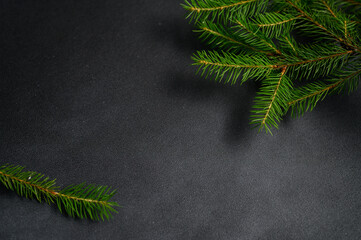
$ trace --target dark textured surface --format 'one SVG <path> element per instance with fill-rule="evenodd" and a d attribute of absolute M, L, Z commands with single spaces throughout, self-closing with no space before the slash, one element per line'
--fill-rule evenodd
<path fill-rule="evenodd" d="M 0 2 L 0 46 L 1 66 L 0 109 L 1 161 L 23 165 L 56 178 L 64 185 L 83 182 L 112 185 L 120 191 L 115 198 L 123 207 L 112 221 L 103 223 L 75 220 L 61 215 L 55 208 L 24 199 L 0 187 L 0 239 L 267 239 L 358 239 L 361 235 L 361 127 L 360 92 L 350 96 L 329 98 L 314 111 L 299 119 L 287 118 L 273 137 L 250 129 L 248 122 L 249 112 L 256 87 L 251 82 L 243 86 L 225 86 L 213 83 L 195 76 L 195 68 L 191 66 L 190 56 L 193 51 L 202 47 L 191 31 L 192 27 L 184 18 L 184 13 L 177 0 L 93 1 L 7 1 Z"/>

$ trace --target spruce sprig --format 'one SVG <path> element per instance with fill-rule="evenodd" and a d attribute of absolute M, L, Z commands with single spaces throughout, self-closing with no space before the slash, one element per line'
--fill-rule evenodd
<path fill-rule="evenodd" d="M 72 217 L 82 218 L 87 218 L 98 221 L 112 218 L 112 214 L 117 212 L 114 208 L 120 206 L 115 202 L 110 201 L 116 192 L 109 187 L 105 186 L 86 185 L 85 183 L 78 185 L 72 185 L 62 189 L 56 185 L 55 179 L 51 180 L 43 175 L 43 174 L 31 171 L 24 171 L 24 167 L 20 166 L 6 165 L 2 165 L 0 168 L 0 182 L 7 188 L 15 192 L 19 195 L 31 199 L 35 199 L 40 202 L 44 201 L 50 205 L 55 204 L 62 213 L 65 213 Z"/>
<path fill-rule="evenodd" d="M 215 20 L 224 22 L 228 22 L 228 17 L 236 16 L 240 14 L 250 14 L 252 15 L 261 11 L 265 7 L 265 3 L 263 3 L 257 0 L 203 0 L 187 0 L 182 5 L 185 9 L 189 10 L 188 18 L 195 21 L 202 21 L 206 19 Z"/>
<path fill-rule="evenodd" d="M 194 64 L 199 66 L 199 72 L 207 77 L 215 77 L 216 80 L 233 84 L 237 82 L 241 84 L 250 79 L 261 81 L 261 87 L 255 98 L 254 105 L 251 111 L 251 124 L 270 133 L 273 126 L 277 128 L 280 121 L 291 108 L 292 115 L 302 115 L 306 112 L 311 110 L 328 95 L 333 94 L 349 93 L 355 90 L 361 77 L 361 0 L 227 0 L 218 1 L 210 0 L 204 0 L 198 1 L 186 1 L 183 7 L 189 11 L 188 18 L 197 26 L 200 38 L 210 45 L 211 50 L 199 51 L 193 55 Z"/>

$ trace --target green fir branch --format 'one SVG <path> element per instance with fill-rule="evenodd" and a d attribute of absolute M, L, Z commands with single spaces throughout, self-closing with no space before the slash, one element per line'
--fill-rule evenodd
<path fill-rule="evenodd" d="M 185 9 L 189 11 L 188 17 L 191 21 L 200 22 L 207 20 L 215 20 L 223 22 L 227 22 L 229 17 L 240 15 L 253 15 L 262 11 L 265 7 L 268 1 L 258 0 L 220 0 L 216 1 L 212 0 L 187 0 L 182 5 Z"/>
<path fill-rule="evenodd" d="M 238 55 L 230 53 L 222 52 L 221 53 L 214 51 L 199 51 L 194 55 L 193 60 L 195 61 L 194 65 L 199 65 L 199 71 L 201 72 L 201 76 L 207 76 L 213 75 L 217 81 L 223 81 L 227 83 L 235 84 L 238 80 L 242 83 L 249 79 L 258 79 L 263 78 L 269 74 L 272 69 L 278 67 L 272 64 L 267 58 L 262 55 L 254 54 L 256 53 L 251 54 L 243 53 Z"/>
<path fill-rule="evenodd" d="M 257 49 L 246 43 L 242 41 L 242 40 L 235 32 L 225 28 L 220 24 L 216 24 L 209 21 L 204 21 L 198 25 L 199 30 L 194 31 L 200 33 L 200 37 L 204 42 L 208 43 L 211 47 L 216 48 L 224 49 L 236 53 L 240 51 L 248 50 L 253 51 L 262 52 L 261 50 Z"/>
<path fill-rule="evenodd" d="M 199 27 L 200 37 L 210 45 L 211 50 L 199 51 L 193 56 L 194 65 L 198 65 L 202 76 L 214 78 L 219 81 L 233 84 L 237 82 L 241 84 L 249 79 L 261 80 L 262 85 L 255 99 L 250 122 L 254 125 L 271 133 L 271 127 L 278 127 L 279 122 L 289 109 L 294 113 L 302 114 L 307 111 L 313 109 L 319 101 L 323 100 L 327 95 L 349 93 L 356 89 L 360 80 L 361 56 L 361 0 L 280 0 L 266 1 L 204 0 L 198 1 L 192 0 L 183 6 L 189 11 L 189 17 Z"/>
<path fill-rule="evenodd" d="M 264 129 L 271 134 L 271 127 L 278 128 L 278 123 L 286 112 L 288 108 L 287 102 L 290 100 L 290 91 L 292 88 L 292 83 L 286 75 L 287 68 L 285 66 L 280 73 L 273 73 L 269 75 L 266 79 L 262 81 L 262 86 L 257 94 L 255 98 L 254 105 L 252 110 L 251 121 L 250 123 L 257 127 L 261 130 Z"/>
<path fill-rule="evenodd" d="M 343 77 L 333 78 L 325 81 L 321 81 L 310 83 L 298 88 L 293 91 L 292 97 L 288 103 L 292 111 L 292 115 L 302 115 L 308 111 L 312 111 L 318 102 L 322 101 L 328 95 L 334 93 L 338 93 L 345 92 L 350 93 L 357 89 L 360 79 L 361 70 L 347 71 L 343 71 L 338 75 Z"/>
<path fill-rule="evenodd" d="M 72 217 L 82 218 L 88 218 L 92 220 L 102 220 L 112 218 L 112 213 L 116 213 L 115 207 L 119 207 L 118 203 L 109 200 L 115 195 L 116 191 L 108 187 L 82 184 L 78 185 L 73 185 L 63 189 L 56 186 L 55 179 L 51 180 L 40 173 L 29 171 L 24 171 L 24 167 L 9 165 L 2 165 L 0 168 L 0 182 L 7 188 L 26 198 L 38 200 L 40 202 L 44 201 L 49 204 L 56 204 L 56 205 L 60 211 L 65 213 Z"/>
<path fill-rule="evenodd" d="M 236 20 L 235 21 L 236 25 L 234 28 L 238 29 L 237 33 L 241 39 L 242 38 L 244 42 L 246 42 L 248 45 L 267 53 L 273 53 L 281 55 L 282 54 L 277 48 L 275 44 L 270 37 L 268 37 L 260 31 L 259 32 L 259 28 L 257 25 L 253 25 L 248 23 L 247 19 L 243 18 L 244 17 L 240 17 Z"/>
<path fill-rule="evenodd" d="M 260 28 L 260 31 L 266 36 L 270 38 L 280 37 L 281 36 L 291 32 L 293 28 L 295 21 L 301 17 L 302 17 L 302 15 L 292 16 L 294 15 L 275 13 L 265 13 L 263 14 L 259 14 L 255 16 L 252 20 L 251 24 L 253 24 Z M 258 28 L 257 31 L 259 31 Z"/>
<path fill-rule="evenodd" d="M 290 74 L 288 75 L 293 79 L 312 79 L 318 77 L 328 76 L 331 72 L 342 68 L 348 61 L 350 57 L 354 52 L 354 50 L 347 50 L 340 48 L 336 46 L 327 46 L 317 45 L 319 46 L 304 47 L 306 48 L 298 47 L 297 55 L 293 56 L 288 56 L 282 66 L 288 66 Z"/>

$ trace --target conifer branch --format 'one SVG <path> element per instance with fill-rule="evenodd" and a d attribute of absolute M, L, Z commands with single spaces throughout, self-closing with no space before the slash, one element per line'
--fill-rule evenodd
<path fill-rule="evenodd" d="M 298 108 L 297 112 L 301 114 L 308 110 L 312 110 L 316 105 L 317 102 L 324 99 L 329 92 L 340 87 L 339 92 L 343 90 L 345 86 L 345 82 L 349 81 L 361 74 L 361 69 L 356 71 L 350 72 L 346 72 L 342 78 L 334 79 L 330 79 L 328 84 L 322 82 L 320 83 L 312 83 L 305 86 L 299 88 L 295 90 L 292 98 L 288 105 L 292 107 L 294 113 L 294 109 Z M 349 86 L 349 91 L 355 90 L 358 84 L 359 78 L 356 78 L 356 81 L 351 83 Z M 313 102 L 308 100 L 313 99 Z"/>
<path fill-rule="evenodd" d="M 216 62 L 212 62 L 205 60 L 199 60 L 198 63 L 206 65 L 211 65 L 220 67 L 235 68 L 268 68 L 266 69 L 273 68 L 279 68 L 279 66 L 276 67 L 275 65 L 245 65 L 247 64 L 242 65 L 230 64 Z"/>
<path fill-rule="evenodd" d="M 299 18 L 303 16 L 301 15 L 297 15 L 299 16 L 294 17 L 284 20 L 276 22 L 265 24 L 267 23 L 263 24 L 257 24 L 258 27 L 270 27 L 284 24 L 290 22 Z"/>
<path fill-rule="evenodd" d="M 235 40 L 218 32 L 217 32 L 206 27 L 202 27 L 201 30 L 202 30 L 209 33 L 214 35 L 217 36 L 218 36 L 225 39 L 237 44 L 244 46 L 247 46 L 241 42 Z"/>
<path fill-rule="evenodd" d="M 264 81 L 263 79 L 263 84 L 258 93 L 255 99 L 253 108 L 251 112 L 251 122 L 249 122 L 260 129 L 260 130 L 265 129 L 267 133 L 271 133 L 271 126 L 278 128 L 278 123 L 286 112 L 288 108 L 287 103 L 290 98 L 290 90 L 292 87 L 292 83 L 286 75 L 287 68 L 285 66 L 280 73 L 273 73 L 268 76 Z"/>
<path fill-rule="evenodd" d="M 234 83 L 238 82 L 242 83 L 249 79 L 260 80 L 262 85 L 257 93 L 251 113 L 251 123 L 270 133 L 272 127 L 278 127 L 278 123 L 289 109 L 302 114 L 306 111 L 314 108 L 319 101 L 329 94 L 336 93 L 350 92 L 356 89 L 361 78 L 361 38 L 360 15 L 361 5 L 357 0 L 289 0 L 255 1 L 236 6 L 239 1 L 231 0 L 202 0 L 197 2 L 192 0 L 192 4 L 188 3 L 185 8 L 191 12 L 190 18 L 196 21 L 202 31 L 201 38 L 206 40 L 214 50 L 200 51 L 193 56 L 194 64 L 198 66 L 202 76 L 213 77 L 219 81 Z M 292 87 L 294 81 L 307 81 L 308 83 L 296 88 Z M 210 13 L 206 14 L 193 11 L 198 7 L 208 9 Z M 230 7 L 221 10 L 222 5 Z"/>
<path fill-rule="evenodd" d="M 222 5 L 214 7 L 190 7 L 189 10 L 192 11 L 200 12 L 203 11 L 212 11 L 221 10 L 234 7 L 237 6 L 252 2 L 256 1 L 254 0 L 243 0 L 245 1 L 240 1 L 235 3 Z"/>
<path fill-rule="evenodd" d="M 269 74 L 271 70 L 278 66 L 272 64 L 267 58 L 259 54 L 249 54 L 245 52 L 241 53 L 240 56 L 238 55 L 223 52 L 219 53 L 215 51 L 210 52 L 200 51 L 195 54 L 193 58 L 195 65 L 199 65 L 199 71 L 202 71 L 201 76 L 205 75 L 206 77 L 213 74 L 215 75 L 215 79 L 220 81 L 225 78 L 225 82 L 231 82 L 233 85 L 239 78 L 241 83 L 242 83 L 249 79 L 259 79 L 263 78 Z"/>
<path fill-rule="evenodd" d="M 345 40 L 341 38 L 336 35 L 331 31 L 317 21 L 313 18 L 307 13 L 294 3 L 290 0 L 285 0 L 298 11 L 307 19 L 318 27 L 326 32 L 330 35 L 337 39 L 337 40 L 341 42 L 345 42 Z"/>
<path fill-rule="evenodd" d="M 293 45 L 287 36 L 285 36 L 285 39 L 288 45 L 292 48 L 293 52 L 297 54 L 297 52 L 295 48 L 294 43 Z"/>
<path fill-rule="evenodd" d="M 325 32 L 334 38 L 338 41 L 346 45 L 351 48 L 356 50 L 360 52 L 361 50 L 359 47 L 349 42 L 345 36 L 345 38 L 341 37 L 333 31 L 328 28 L 327 27 L 316 20 L 308 13 L 299 6 L 293 2 L 295 0 L 285 0 L 299 12 L 307 19 Z M 330 9 L 328 10 L 338 19 L 334 12 Z M 325 5 L 328 9 L 329 7 L 329 5 Z"/>
<path fill-rule="evenodd" d="M 294 66 L 301 65 L 314 62 L 317 62 L 330 59 L 344 55 L 350 54 L 354 52 L 354 50 L 349 50 L 344 52 L 336 53 L 326 56 L 319 57 L 314 59 L 310 59 L 293 63 L 291 63 L 283 65 L 278 66 L 278 68 L 289 67 Z"/>
<path fill-rule="evenodd" d="M 242 41 L 235 33 L 228 31 L 221 26 L 210 22 L 205 21 L 198 26 L 201 29 L 196 32 L 201 32 L 200 38 L 201 38 L 206 41 L 209 45 L 213 46 L 217 46 L 221 48 L 228 48 L 229 50 L 233 49 L 234 50 L 239 50 L 239 47 L 242 46 L 244 51 L 246 49 L 263 53 L 266 53 L 266 51 L 263 51 L 243 42 Z"/>
<path fill-rule="evenodd" d="M 257 31 L 253 31 L 248 27 L 244 24 L 242 24 L 239 20 L 237 21 L 236 21 L 239 26 L 245 30 L 254 37 L 258 39 L 259 39 L 260 43 L 261 42 L 272 50 L 276 53 L 280 55 L 282 55 L 282 54 L 274 45 L 271 41 L 267 41 L 266 38 L 263 38 L 259 36 L 256 32 Z"/>
<path fill-rule="evenodd" d="M 261 13 L 263 14 L 258 14 L 252 18 L 252 22 L 248 19 L 246 19 L 247 24 L 249 21 L 249 25 L 254 25 L 258 27 L 254 29 L 256 32 L 260 31 L 266 36 L 270 38 L 279 37 L 285 34 L 285 32 L 291 32 L 291 31 L 296 20 L 302 17 L 302 15 L 298 15 L 298 16 L 292 14 L 270 13 Z"/>
<path fill-rule="evenodd" d="M 266 120 L 268 119 L 270 111 L 277 95 L 278 93 L 279 88 L 281 84 L 283 77 L 287 69 L 285 66 L 282 70 L 281 75 L 275 89 L 271 100 L 268 107 L 267 108 L 266 114 L 265 115 L 262 121 L 261 125 L 264 126 L 266 124 Z"/>
<path fill-rule="evenodd" d="M 261 11 L 266 6 L 266 2 L 261 0 L 220 0 L 216 1 L 202 0 L 186 0 L 182 6 L 189 11 L 188 18 L 197 22 L 201 22 L 205 20 L 214 20 L 216 19 L 226 23 L 228 19 L 223 16 L 234 16 L 242 14 L 252 15 Z"/>
<path fill-rule="evenodd" d="M 112 217 L 112 213 L 117 212 L 114 208 L 120 206 L 116 203 L 110 201 L 116 192 L 105 186 L 98 186 L 81 184 L 79 185 L 70 186 L 62 190 L 56 186 L 55 180 L 50 180 L 42 174 L 28 171 L 24 171 L 24 167 L 8 165 L 2 165 L 0 168 L 0 182 L 7 188 L 15 192 L 21 196 L 31 199 L 36 198 L 39 202 L 44 201 L 50 205 L 55 203 L 60 211 L 67 213 L 70 217 L 89 218 L 92 220 L 109 219 Z"/>
<path fill-rule="evenodd" d="M 331 8 L 326 2 L 327 1 L 322 0 L 322 2 L 325 6 L 327 9 L 331 14 L 334 18 L 338 19 L 338 18 Z"/>

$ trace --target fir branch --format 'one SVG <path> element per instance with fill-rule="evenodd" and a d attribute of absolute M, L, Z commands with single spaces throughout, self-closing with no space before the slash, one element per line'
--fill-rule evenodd
<path fill-rule="evenodd" d="M 328 94 L 335 92 L 339 93 L 348 89 L 348 93 L 356 89 L 359 83 L 361 70 L 353 71 L 344 71 L 340 73 L 344 77 L 330 79 L 326 82 L 317 82 L 308 84 L 302 87 L 298 88 L 293 92 L 292 97 L 288 104 L 292 109 L 292 114 L 298 113 L 299 115 L 303 115 L 307 111 L 312 111 L 318 102 L 323 100 Z"/>
<path fill-rule="evenodd" d="M 291 32 L 291 31 L 296 20 L 303 16 L 301 15 L 294 16 L 289 14 L 271 13 L 263 13 L 265 14 L 260 14 L 256 15 L 252 21 L 265 35 L 271 38 L 279 37 L 287 33 Z"/>
<path fill-rule="evenodd" d="M 282 81 L 287 68 L 283 68 L 282 72 L 281 73 L 281 77 L 280 75 L 279 80 L 274 91 L 272 98 L 267 108 L 266 114 L 264 116 L 262 120 L 261 126 L 262 125 L 263 127 L 266 123 L 266 122 L 270 115 L 270 111 L 272 108 L 275 102 L 276 97 Z"/>
<path fill-rule="evenodd" d="M 36 199 L 40 202 L 44 200 L 48 205 L 55 203 L 61 212 L 66 212 L 70 217 L 89 218 L 92 220 L 109 219 L 112 217 L 112 213 L 117 212 L 114 208 L 120 206 L 116 203 L 110 201 L 116 192 L 105 186 L 97 186 L 81 184 L 80 185 L 70 186 L 62 190 L 56 186 L 55 180 L 50 180 L 42 174 L 28 171 L 24 171 L 24 167 L 8 165 L 2 165 L 0 168 L 0 182 L 7 188 L 15 192 L 19 195 L 31 199 Z"/>
<path fill-rule="evenodd" d="M 234 51 L 236 53 L 241 50 L 243 51 L 248 49 L 254 51 L 265 53 L 267 52 L 258 49 L 242 41 L 238 35 L 231 31 L 225 29 L 222 25 L 213 23 L 208 21 L 204 21 L 197 26 L 201 30 L 196 30 L 196 32 L 200 32 L 200 38 L 207 42 L 211 46 L 217 48 L 226 49 L 230 51 Z"/>
<path fill-rule="evenodd" d="M 261 24 L 259 23 L 256 25 L 263 28 L 264 27 L 271 27 L 279 25 L 284 25 L 286 23 L 290 23 L 290 22 L 295 20 L 301 17 L 303 15 L 297 15 L 299 16 L 289 18 L 282 20 L 277 19 L 275 22 L 269 23 L 263 23 Z M 276 16 L 274 13 L 273 16 Z M 283 16 L 281 15 L 280 15 L 278 16 Z M 270 15 L 269 13 L 268 15 Z"/>
<path fill-rule="evenodd" d="M 343 13 L 353 21 L 358 24 L 359 24 L 361 16 L 361 11 L 360 13 L 361 7 L 361 2 L 358 0 L 333 0 L 328 2 L 332 2 L 336 9 Z"/>
<path fill-rule="evenodd" d="M 214 11 L 226 9 L 235 7 L 240 5 L 247 4 L 247 3 L 255 1 L 256 0 L 246 0 L 242 1 L 238 1 L 234 3 L 226 4 L 221 4 L 217 6 L 211 7 L 197 7 L 197 5 L 193 5 L 196 7 L 190 7 L 189 10 L 192 11 L 200 12 L 203 11 Z"/>
<path fill-rule="evenodd" d="M 300 4 L 294 1 L 290 0 L 286 0 L 290 5 L 294 7 L 297 11 L 301 13 L 301 15 L 307 19 L 318 27 L 323 30 L 327 33 L 336 38 L 336 39 L 341 42 L 345 41 L 341 38 L 338 38 L 340 37 L 334 35 L 334 33 L 333 33 L 324 26 L 322 25 L 311 16 L 311 14 L 307 13 Z"/>
<path fill-rule="evenodd" d="M 343 27 L 345 19 L 338 21 L 332 21 L 332 19 L 328 18 L 324 15 L 321 14 L 325 11 L 317 11 L 320 4 L 316 0 L 316 4 L 312 5 L 313 8 L 315 8 L 316 12 L 323 17 L 315 17 L 315 13 L 308 10 L 308 7 L 300 1 L 290 0 L 285 1 L 294 7 L 297 11 L 301 13 L 303 17 L 313 24 L 317 28 L 321 29 L 324 33 L 332 37 L 341 43 L 346 45 L 349 47 L 358 51 L 361 51 L 361 49 L 346 39 L 344 38 L 344 34 L 340 34 L 340 27 L 338 27 L 339 23 Z M 304 31 L 315 34 L 323 34 L 313 29 L 312 25 L 302 24 L 304 25 L 299 25 L 304 28 Z M 326 12 L 331 12 L 326 8 L 331 6 L 322 4 L 328 11 Z M 336 9 L 332 10 L 332 12 L 335 16 Z M 336 19 L 338 20 L 341 15 L 337 14 L 339 15 Z M 344 33 L 344 31 L 341 32 Z"/>
<path fill-rule="evenodd" d="M 318 46 L 298 47 L 298 50 L 296 56 L 287 56 L 285 63 L 278 64 L 278 68 L 289 67 L 289 76 L 294 79 L 303 79 L 305 78 L 310 79 L 318 77 L 322 77 L 327 75 L 334 71 L 338 70 L 345 64 L 355 51 L 353 50 L 345 50 L 341 48 L 333 46 L 329 47 L 327 45 L 323 46 L 319 45 Z"/>
<path fill-rule="evenodd" d="M 290 89 L 292 88 L 292 84 L 288 77 L 285 74 L 287 70 L 286 67 L 282 69 L 281 73 L 272 73 L 263 81 L 263 85 L 260 90 L 257 94 L 254 104 L 251 117 L 251 123 L 260 128 L 260 130 L 264 129 L 271 134 L 271 126 L 278 128 L 278 123 L 287 110 L 288 109 L 287 102 L 290 98 Z"/>
<path fill-rule="evenodd" d="M 353 37 L 349 35 L 351 34 L 352 36 L 356 29 L 356 23 L 353 16 L 347 15 L 339 10 L 341 9 L 334 0 L 333 1 L 327 0 L 321 0 L 320 2 L 316 2 L 313 7 L 315 11 L 319 12 L 318 17 L 324 24 L 326 26 L 339 36 L 342 37 L 346 44 L 353 47 L 353 48 L 357 49 L 353 40 Z"/>
<path fill-rule="evenodd" d="M 199 71 L 202 70 L 201 76 L 202 75 L 208 76 L 211 75 L 215 76 L 215 79 L 220 81 L 224 79 L 225 83 L 231 82 L 233 85 L 239 78 L 241 83 L 242 83 L 249 79 L 258 79 L 263 78 L 268 75 L 271 70 L 278 66 L 272 64 L 267 58 L 261 55 L 257 54 L 251 54 L 243 53 L 239 55 L 228 53 L 223 52 L 219 53 L 215 51 L 199 51 L 194 55 L 193 59 L 195 62 L 194 64 L 200 66 Z"/>
<path fill-rule="evenodd" d="M 326 56 L 324 56 L 312 59 L 308 59 L 306 60 L 293 63 L 291 63 L 279 66 L 279 67 L 283 67 L 285 66 L 289 67 L 293 66 L 302 65 L 310 63 L 322 61 L 335 58 L 341 56 L 350 54 L 354 52 L 353 50 L 348 50 L 350 51 L 339 52 L 341 53 L 336 53 Z"/>
<path fill-rule="evenodd" d="M 284 38 L 287 44 L 290 46 L 294 53 L 296 53 L 296 55 L 298 55 L 295 47 L 295 43 L 292 43 L 291 41 L 291 37 L 289 37 L 285 36 Z"/>
<path fill-rule="evenodd" d="M 253 26 L 249 24 L 243 19 L 239 19 L 235 21 L 237 23 L 237 27 L 239 27 L 241 31 L 237 31 L 237 32 L 241 38 L 243 38 L 245 42 L 254 47 L 266 52 L 268 51 L 273 52 L 280 55 L 282 54 L 276 47 L 272 40 L 266 36 L 261 33 L 263 32 L 258 31 L 258 29 Z"/>
<path fill-rule="evenodd" d="M 321 1 L 325 7 L 326 7 L 328 11 L 335 19 L 339 19 L 336 15 L 334 11 L 335 10 L 332 10 L 330 5 L 328 3 L 327 4 L 325 0 L 321 0 Z"/>
<path fill-rule="evenodd" d="M 213 21 L 214 20 L 219 20 L 223 22 L 228 22 L 227 18 L 232 16 L 236 16 L 242 14 L 248 15 L 252 15 L 259 12 L 263 10 L 267 3 L 267 1 L 257 0 L 220 0 L 218 1 L 200 0 L 199 1 L 193 0 L 186 1 L 182 5 L 185 9 L 189 11 L 189 15 L 187 16 L 191 21 L 200 22 L 207 20 Z"/>
<path fill-rule="evenodd" d="M 257 94 L 252 112 L 251 123 L 269 132 L 272 127 L 276 127 L 283 116 L 290 108 L 301 113 L 312 108 L 327 95 L 356 89 L 360 77 L 361 59 L 361 5 L 358 0 L 292 0 L 254 1 L 236 6 L 239 1 L 231 0 L 224 0 L 218 1 L 208 0 L 194 1 L 184 7 L 191 12 L 189 17 L 196 20 L 201 32 L 201 38 L 207 41 L 216 51 L 199 51 L 193 56 L 194 64 L 199 66 L 202 75 L 215 77 L 219 81 L 229 82 L 233 84 L 238 81 L 242 83 L 249 79 L 261 80 L 262 86 Z M 312 82 L 294 89 L 292 82 L 297 80 Z M 224 10 L 222 6 L 227 6 Z"/>

